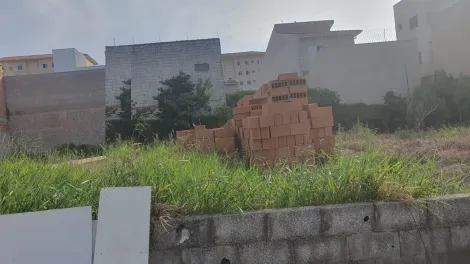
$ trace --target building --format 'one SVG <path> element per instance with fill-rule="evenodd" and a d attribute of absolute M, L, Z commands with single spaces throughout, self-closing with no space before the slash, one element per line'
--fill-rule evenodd
<path fill-rule="evenodd" d="M 406 40 L 415 39 L 417 43 L 418 55 L 420 63 L 420 69 L 421 75 L 431 74 L 438 70 L 444 70 L 455 75 L 462 73 L 466 74 L 470 74 L 470 49 L 468 46 L 470 39 L 470 19 L 468 15 L 470 11 L 470 1 L 466 0 L 402 0 L 394 6 L 397 40 Z"/>
<path fill-rule="evenodd" d="M 211 101 L 216 102 L 223 100 L 226 92 L 224 82 L 222 64 L 220 40 L 216 38 L 213 39 L 207 39 L 167 42 L 117 46 L 108 46 L 105 51 L 106 59 L 106 106 L 111 107 L 119 107 L 119 102 L 116 98 L 121 92 L 121 87 L 123 87 L 123 81 L 131 80 L 131 96 L 137 107 L 156 107 L 156 101 L 153 97 L 158 95 L 158 89 L 164 86 L 160 82 L 171 78 L 183 72 L 191 76 L 194 83 L 199 79 L 210 79 L 212 84 L 211 93 Z"/>
<path fill-rule="evenodd" d="M 378 104 L 383 103 L 383 97 L 385 93 L 391 90 L 401 94 L 407 94 L 411 89 L 419 84 L 419 65 L 415 40 L 391 41 L 360 44 L 355 44 L 355 38 L 363 31 L 359 30 L 332 30 L 334 20 L 318 21 L 278 24 L 275 25 L 264 57 L 264 65 L 261 69 L 259 80 L 263 83 L 276 79 L 278 75 L 287 72 L 293 72 L 307 80 L 308 87 L 313 88 L 317 87 L 330 89 L 339 93 L 343 103 L 357 103 Z"/>
<path fill-rule="evenodd" d="M 95 60 L 88 55 L 80 53 L 75 49 L 72 48 L 68 49 L 54 49 L 51 54 L 46 54 L 23 56 L 8 57 L 0 58 L 0 64 L 3 66 L 4 76 L 15 76 L 37 74 L 43 74 L 57 72 L 74 71 L 80 68 L 95 66 L 98 64 Z"/>
<path fill-rule="evenodd" d="M 259 76 L 261 68 L 263 64 L 264 52 L 248 51 L 250 52 L 243 52 L 222 54 L 222 61 L 224 76 L 225 84 L 228 86 L 237 86 L 238 84 L 238 89 L 247 90 L 257 90 L 261 85 L 258 81 Z"/>

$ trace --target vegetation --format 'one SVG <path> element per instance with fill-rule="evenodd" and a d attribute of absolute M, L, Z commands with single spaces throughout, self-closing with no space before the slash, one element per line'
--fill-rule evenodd
<path fill-rule="evenodd" d="M 429 132 L 411 133 L 406 139 L 399 134 L 382 136 L 363 126 L 356 124 L 351 131 L 337 133 L 337 153 L 325 163 L 312 167 L 301 165 L 294 167 L 281 166 L 275 170 L 268 171 L 250 167 L 236 157 L 198 152 L 186 149 L 171 141 L 159 142 L 143 145 L 120 141 L 104 147 L 104 153 L 108 158 L 108 162 L 95 167 L 83 168 L 60 162 L 67 161 L 69 157 L 50 153 L 47 159 L 39 160 L 17 155 L 0 163 L 0 214 L 90 205 L 97 209 L 100 188 L 116 186 L 153 186 L 152 202 L 155 208 L 167 207 L 174 208 L 182 214 L 221 213 L 235 213 L 249 210 L 385 200 L 406 200 L 468 191 L 464 168 L 454 169 L 457 164 L 464 166 L 463 160 L 444 160 L 449 152 L 441 153 L 433 151 L 435 146 L 424 142 L 420 147 L 415 144 L 421 140 L 433 141 L 440 146 L 450 143 L 447 151 L 458 151 L 463 148 L 470 149 L 470 141 L 464 141 L 470 129 L 466 128 L 446 128 Z"/>

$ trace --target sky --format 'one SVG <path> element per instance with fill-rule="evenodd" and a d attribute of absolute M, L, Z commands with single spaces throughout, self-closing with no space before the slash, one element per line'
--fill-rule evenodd
<path fill-rule="evenodd" d="M 322 20 L 336 20 L 332 30 L 347 29 L 379 30 L 385 28 L 394 29 L 393 6 L 400 0 L 239 0 L 235 1 L 219 0 L 93 0 L 0 0 L 0 17 L 2 22 L 0 38 L 0 57 L 51 53 L 55 48 L 75 48 L 81 52 L 89 54 L 101 64 L 105 64 L 104 54 L 105 46 L 134 44 L 156 42 L 220 37 L 223 53 L 253 50 L 265 51 L 274 24 L 281 23 Z"/>

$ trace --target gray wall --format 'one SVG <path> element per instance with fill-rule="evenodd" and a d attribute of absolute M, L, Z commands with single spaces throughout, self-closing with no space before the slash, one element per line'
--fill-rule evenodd
<path fill-rule="evenodd" d="M 211 92 L 213 101 L 219 101 L 223 99 L 225 94 L 221 55 L 220 39 L 206 39 L 202 40 L 195 40 L 157 43 L 106 47 L 106 106 L 115 106 L 120 104 L 115 97 L 121 93 L 120 88 L 124 86 L 121 82 L 132 79 L 132 100 L 137 103 L 136 107 L 144 107 L 155 106 L 156 102 L 152 97 L 158 95 L 158 88 L 163 86 L 160 82 L 170 78 L 178 74 L 182 71 L 191 76 L 194 82 L 201 78 L 202 79 L 210 78 L 213 86 Z M 209 63 L 209 71 L 195 71 L 195 64 L 200 63 Z"/>
<path fill-rule="evenodd" d="M 151 253 L 150 264 L 199 264 L 220 263 L 224 257 L 232 264 L 252 264 L 363 263 L 432 263 L 446 264 L 467 263 L 470 258 L 470 195 L 444 197 L 423 201 L 413 206 L 401 203 L 365 203 L 264 211 L 235 215 L 196 216 L 175 220 L 173 227 L 156 224 L 151 245 Z"/>
<path fill-rule="evenodd" d="M 361 44 L 321 48 L 313 62 L 311 62 L 308 80 L 309 87 L 313 88 L 317 87 L 326 88 L 337 92 L 340 94 L 342 102 L 349 103 L 354 103 L 361 102 L 370 104 L 375 103 L 379 104 L 383 103 L 383 97 L 387 91 L 391 90 L 407 96 L 408 86 L 411 90 L 419 84 L 420 80 L 419 59 L 415 40 L 409 40 L 407 41 L 401 41 Z"/>
<path fill-rule="evenodd" d="M 105 139 L 105 73 L 104 69 L 94 70 L 20 76 L 4 77 L 7 107 L 10 113 L 9 124 L 10 133 L 12 137 L 28 144 L 34 144 L 41 148 L 51 148 L 61 144 L 70 143 L 95 145 L 104 143 Z"/>

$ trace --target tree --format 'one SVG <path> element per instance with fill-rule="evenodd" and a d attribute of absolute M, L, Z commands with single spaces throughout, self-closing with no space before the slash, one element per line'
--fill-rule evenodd
<path fill-rule="evenodd" d="M 316 103 L 320 106 L 332 106 L 340 104 L 340 97 L 339 93 L 336 92 L 325 88 L 316 88 L 312 89 L 308 89 L 308 102 L 311 103 Z"/>
<path fill-rule="evenodd" d="M 190 76 L 180 71 L 179 75 L 173 77 L 160 83 L 166 86 L 159 88 L 159 92 L 158 96 L 152 98 L 158 102 L 158 110 L 157 114 L 159 125 L 159 137 L 164 138 L 168 138 L 171 132 L 177 130 L 182 130 L 191 128 L 195 124 L 200 124 L 200 117 L 212 110 L 209 105 L 210 97 L 209 91 L 212 85 L 209 79 L 204 81 L 199 79 L 195 85 L 191 80 Z"/>
<path fill-rule="evenodd" d="M 248 95 L 252 95 L 256 93 L 256 91 L 254 90 L 240 90 L 233 92 L 226 95 L 226 103 L 228 107 L 232 108 L 236 107 L 237 102 L 245 96 Z"/>

